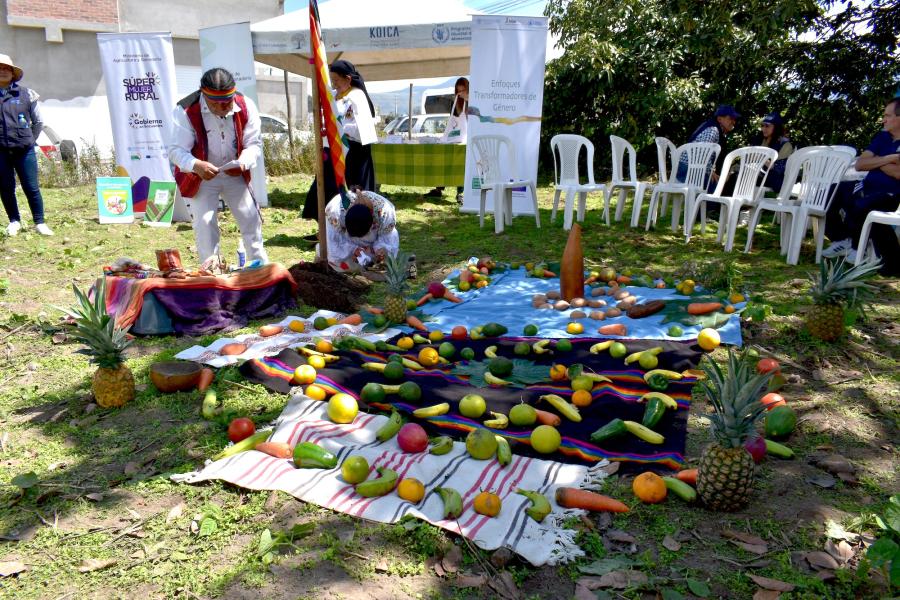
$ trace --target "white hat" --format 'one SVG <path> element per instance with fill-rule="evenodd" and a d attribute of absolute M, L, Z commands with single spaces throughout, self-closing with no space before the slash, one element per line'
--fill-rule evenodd
<path fill-rule="evenodd" d="M 19 81 L 23 76 L 23 70 L 19 67 L 15 65 L 9 55 L 0 54 L 0 65 L 5 65 L 11 67 L 13 71 L 13 82 Z"/>

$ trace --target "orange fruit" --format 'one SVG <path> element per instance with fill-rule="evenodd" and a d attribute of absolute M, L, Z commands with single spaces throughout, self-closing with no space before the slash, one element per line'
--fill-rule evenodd
<path fill-rule="evenodd" d="M 415 344 L 414 340 L 411 337 L 405 336 L 397 339 L 396 345 L 402 349 L 407 350 L 412 348 Z"/>
<path fill-rule="evenodd" d="M 571 322 L 567 324 L 566 329 L 567 333 L 575 335 L 579 334 L 584 332 L 584 327 L 581 323 L 577 322 Z"/>
<path fill-rule="evenodd" d="M 733 314 L 736 310 L 734 306 L 733 305 L 729 305 L 725 307 L 723 312 L 726 314 Z"/>
<path fill-rule="evenodd" d="M 421 501 L 425 493 L 424 485 L 417 478 L 405 478 L 397 485 L 397 493 L 399 497 L 415 504 Z"/>
<path fill-rule="evenodd" d="M 307 386 L 304 392 L 306 396 L 314 400 L 323 401 L 327 396 L 327 391 L 323 387 L 313 384 Z"/>
<path fill-rule="evenodd" d="M 315 347 L 316 351 L 323 353 L 331 353 L 334 349 L 332 344 L 329 340 L 319 339 L 316 343 Z"/>
<path fill-rule="evenodd" d="M 665 499 L 667 495 L 667 488 L 665 483 L 661 477 L 652 472 L 644 472 L 636 477 L 633 482 L 632 487 L 634 493 L 642 502 L 649 503 L 658 503 Z"/>
<path fill-rule="evenodd" d="M 479 280 L 475 287 L 478 288 L 482 288 L 487 286 L 488 284 L 489 283 L 485 280 L 481 280 L 480 282 Z"/>
<path fill-rule="evenodd" d="M 482 491 L 475 499 L 473 505 L 473 509 L 478 513 L 486 516 L 493 517 L 497 516 L 500 512 L 502 507 L 502 503 L 498 495 L 488 491 Z"/>
<path fill-rule="evenodd" d="M 572 403 L 577 407 L 581 408 L 589 406 L 592 402 L 593 398 L 590 391 L 582 389 L 579 389 L 574 392 L 571 398 Z"/>
<path fill-rule="evenodd" d="M 426 347 L 421 349 L 418 355 L 418 362 L 425 367 L 432 367 L 438 364 L 439 360 L 439 355 L 436 349 L 432 347 Z"/>
<path fill-rule="evenodd" d="M 560 364 L 554 364 L 550 370 L 550 377 L 552 381 L 561 381 L 567 379 L 567 366 Z"/>
<path fill-rule="evenodd" d="M 288 327 L 291 331 L 296 332 L 304 332 L 306 328 L 305 322 L 301 320 L 294 320 L 289 323 Z"/>
<path fill-rule="evenodd" d="M 305 364 L 297 367 L 293 375 L 292 383 L 298 385 L 314 383 L 317 374 L 315 368 L 309 364 Z"/>

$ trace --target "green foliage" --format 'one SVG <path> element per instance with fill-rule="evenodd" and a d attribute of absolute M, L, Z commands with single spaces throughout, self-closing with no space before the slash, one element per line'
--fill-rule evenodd
<path fill-rule="evenodd" d="M 866 553 L 865 561 L 861 562 L 859 569 L 861 575 L 865 574 L 870 566 L 881 570 L 892 589 L 900 588 L 900 494 L 894 494 L 890 499 L 882 513 L 876 517 L 876 522 L 881 532 L 876 542 L 869 547 Z"/>

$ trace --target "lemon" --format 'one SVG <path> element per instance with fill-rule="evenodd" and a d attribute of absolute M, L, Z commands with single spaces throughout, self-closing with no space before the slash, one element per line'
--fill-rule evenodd
<path fill-rule="evenodd" d="M 698 345 L 704 350 L 708 352 L 716 349 L 720 345 L 721 341 L 718 331 L 712 328 L 704 328 L 699 333 L 697 339 Z"/>
<path fill-rule="evenodd" d="M 474 458 L 480 460 L 486 460 L 492 458 L 497 451 L 498 443 L 494 434 L 482 428 L 473 429 L 466 437 L 466 447 L 469 454 Z"/>
<path fill-rule="evenodd" d="M 297 367 L 294 373 L 292 383 L 297 384 L 309 384 L 314 382 L 317 374 L 315 368 L 309 364 L 305 364 Z"/>
<path fill-rule="evenodd" d="M 468 394 L 461 399 L 458 409 L 462 415 L 471 418 L 478 418 L 482 416 L 486 409 L 486 404 L 485 400 L 482 396 L 475 394 Z"/>
<path fill-rule="evenodd" d="M 628 352 L 627 348 L 624 343 L 619 342 L 615 342 L 610 346 L 609 351 L 610 356 L 614 358 L 621 358 L 625 356 Z"/>
<path fill-rule="evenodd" d="M 329 327 L 332 326 L 336 325 L 338 321 L 338 319 L 334 317 L 329 317 L 325 319 Z"/>
<path fill-rule="evenodd" d="M 313 384 L 307 386 L 304 392 L 306 396 L 314 400 L 323 401 L 327 397 L 327 393 L 325 389 L 320 386 Z"/>
<path fill-rule="evenodd" d="M 325 368 L 326 364 L 324 357 L 317 355 L 312 355 L 307 358 L 307 363 L 315 369 L 320 369 Z"/>
<path fill-rule="evenodd" d="M 557 429 L 548 425 L 540 425 L 533 430 L 530 437 L 531 444 L 535 451 L 544 454 L 548 454 L 556 451 L 561 444 L 561 437 Z"/>
<path fill-rule="evenodd" d="M 405 336 L 397 339 L 396 345 L 402 349 L 406 350 L 411 349 L 414 345 L 414 341 L 411 337 Z"/>
<path fill-rule="evenodd" d="M 306 328 L 305 322 L 301 320 L 294 320 L 289 323 L 288 327 L 291 331 L 298 332 L 304 332 Z"/>
<path fill-rule="evenodd" d="M 443 332 L 439 330 L 435 330 L 430 332 L 428 336 L 429 340 L 433 342 L 438 342 L 443 340 L 444 336 Z"/>
<path fill-rule="evenodd" d="M 341 424 L 352 423 L 358 412 L 358 405 L 356 399 L 345 393 L 337 393 L 329 399 L 327 410 L 328 416 L 333 422 Z"/>
<path fill-rule="evenodd" d="M 343 479 L 350 484 L 356 484 L 366 480 L 369 474 L 369 464 L 364 456 L 349 456 L 341 465 L 341 471 Z"/>
<path fill-rule="evenodd" d="M 581 323 L 575 322 L 571 322 L 567 324 L 566 329 L 567 333 L 575 335 L 580 334 L 584 332 L 584 327 Z"/>

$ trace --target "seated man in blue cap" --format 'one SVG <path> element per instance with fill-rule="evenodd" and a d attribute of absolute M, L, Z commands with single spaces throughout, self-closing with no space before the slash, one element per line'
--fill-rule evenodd
<path fill-rule="evenodd" d="M 738 119 L 741 115 L 730 105 L 720 105 L 712 117 L 706 120 L 697 127 L 688 139 L 688 143 L 702 142 L 719 144 L 722 148 L 718 159 L 721 164 L 725 154 L 725 136 L 735 128 Z M 716 165 L 714 161 L 710 161 L 706 172 L 710 174 L 707 191 L 711 192 L 715 189 L 719 176 L 716 170 Z M 677 181 L 684 182 L 687 174 L 688 160 L 687 155 L 682 155 L 676 176 Z"/>

